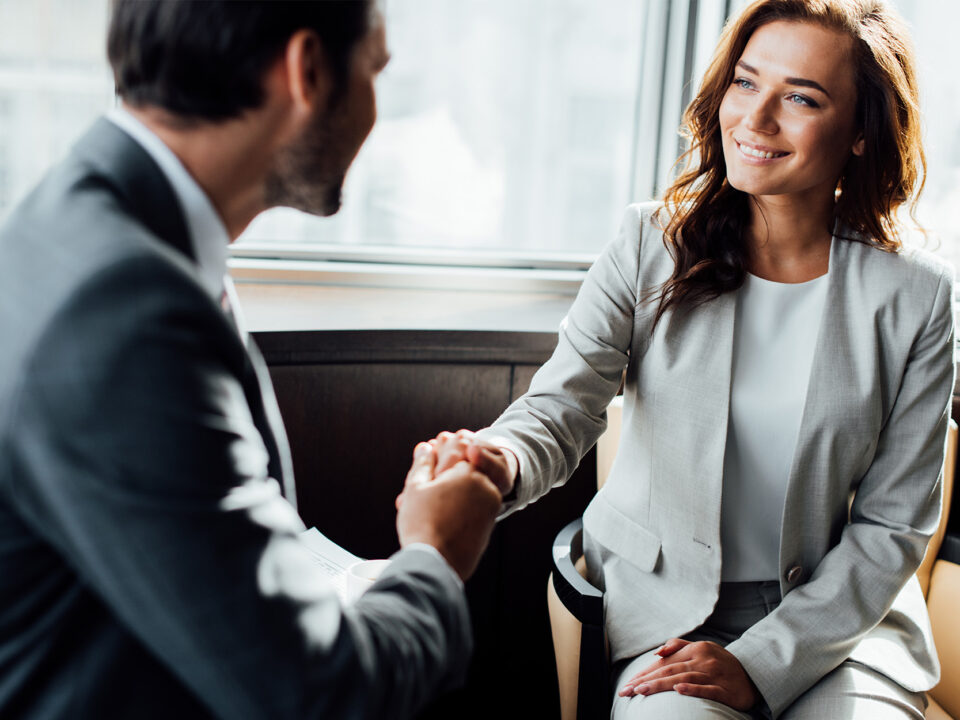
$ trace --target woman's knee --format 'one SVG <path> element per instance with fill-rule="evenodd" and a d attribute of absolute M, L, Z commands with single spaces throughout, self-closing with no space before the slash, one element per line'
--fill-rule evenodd
<path fill-rule="evenodd" d="M 617 696 L 614 701 L 612 720 L 662 720 L 666 718 L 684 718 L 684 720 L 749 720 L 750 716 L 735 710 L 719 702 L 683 695 L 670 691 L 647 696 L 642 695 L 626 698 Z"/>
<path fill-rule="evenodd" d="M 781 720 L 818 720 L 829 717 L 846 718 L 853 720 L 923 720 L 925 704 L 923 693 L 909 692 L 885 676 L 859 663 L 847 661 L 828 674 L 796 700 L 781 716 Z"/>

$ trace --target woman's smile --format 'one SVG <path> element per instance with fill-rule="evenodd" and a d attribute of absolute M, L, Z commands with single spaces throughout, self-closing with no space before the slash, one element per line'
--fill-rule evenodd
<path fill-rule="evenodd" d="M 735 139 L 737 147 L 741 154 L 749 161 L 759 162 L 759 164 L 764 164 L 764 161 L 777 160 L 790 154 L 789 152 L 776 150 L 759 145 L 751 144 L 741 140 Z"/>

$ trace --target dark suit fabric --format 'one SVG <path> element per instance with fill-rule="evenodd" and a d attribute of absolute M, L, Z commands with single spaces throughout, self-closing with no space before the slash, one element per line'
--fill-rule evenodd
<path fill-rule="evenodd" d="M 462 680 L 470 650 L 469 620 L 461 589 L 437 558 L 423 551 L 401 551 L 383 578 L 355 605 L 343 609 L 296 537 L 302 524 L 280 491 L 293 486 L 282 429 L 270 428 L 272 396 L 264 368 L 249 354 L 224 313 L 198 283 L 186 227 L 173 190 L 151 158 L 124 131 L 101 119 L 10 217 L 0 233 L 0 576 L 0 718 L 407 718 L 433 694 Z"/>

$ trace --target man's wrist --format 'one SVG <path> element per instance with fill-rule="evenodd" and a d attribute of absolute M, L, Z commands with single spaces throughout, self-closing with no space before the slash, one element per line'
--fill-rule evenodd
<path fill-rule="evenodd" d="M 441 563 L 448 571 L 450 575 L 455 581 L 458 587 L 462 590 L 464 586 L 463 581 L 460 576 L 450 563 L 436 547 L 426 542 L 413 542 L 403 547 L 401 551 L 425 552 L 439 559 Z"/>

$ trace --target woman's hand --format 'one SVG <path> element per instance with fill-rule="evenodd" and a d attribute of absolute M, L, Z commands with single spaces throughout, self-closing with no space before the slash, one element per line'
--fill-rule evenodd
<path fill-rule="evenodd" d="M 500 491 L 502 496 L 506 496 L 512 491 L 518 470 L 518 462 L 513 453 L 478 438 L 470 430 L 460 430 L 455 433 L 443 432 L 429 442 L 437 454 L 436 474 L 441 473 L 464 460 L 470 463 L 475 469 L 488 477 Z"/>
<path fill-rule="evenodd" d="M 758 699 L 758 693 L 753 683 L 735 656 L 716 643 L 710 642 L 691 642 L 680 639 L 671 639 L 656 652 L 661 658 L 629 680 L 619 692 L 620 696 L 648 695 L 673 689 L 680 694 L 704 698 L 720 702 L 737 710 L 746 711 L 753 707 Z"/>

